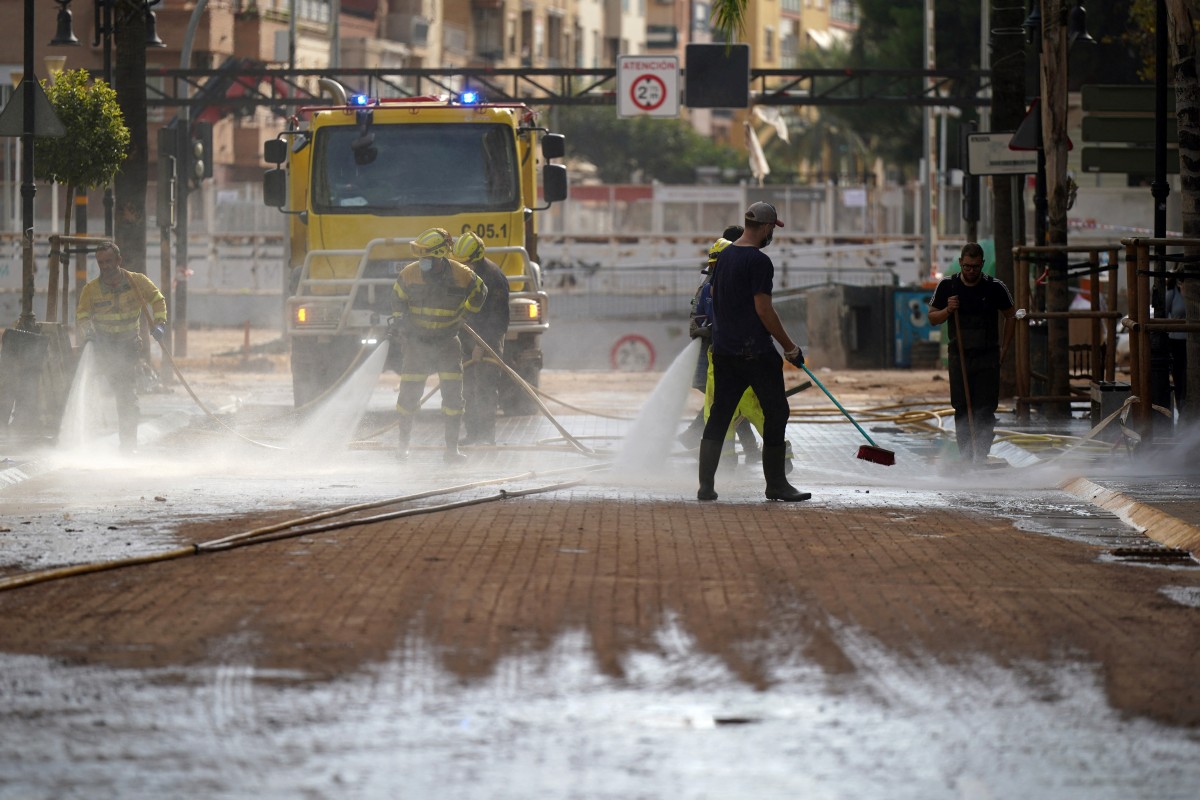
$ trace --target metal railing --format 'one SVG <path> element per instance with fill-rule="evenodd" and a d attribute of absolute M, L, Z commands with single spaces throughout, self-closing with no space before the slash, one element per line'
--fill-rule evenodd
<path fill-rule="evenodd" d="M 1133 395 L 1144 400 L 1133 407 L 1133 430 L 1144 436 L 1150 435 L 1153 415 L 1151 334 L 1159 333 L 1182 332 L 1193 333 L 1200 332 L 1200 323 L 1152 317 L 1152 304 L 1151 277 L 1164 277 L 1169 273 L 1161 267 L 1154 269 L 1151 262 L 1166 263 L 1200 263 L 1200 239 L 1170 238 L 1127 238 L 1120 241 L 1125 247 L 1127 271 L 1126 276 L 1128 313 L 1120 322 L 1129 333 L 1131 389 Z"/>
<path fill-rule="evenodd" d="M 1017 418 L 1027 422 L 1034 404 L 1078 402 L 1089 398 L 1086 389 L 1076 393 L 1074 387 L 1068 395 L 1033 394 L 1034 380 L 1048 382 L 1048 366 L 1044 372 L 1035 371 L 1031 349 L 1031 328 L 1043 325 L 1050 320 L 1086 320 L 1090 322 L 1086 347 L 1086 369 L 1078 369 L 1072 377 L 1085 379 L 1091 382 L 1114 381 L 1116 369 L 1116 323 L 1123 315 L 1118 311 L 1119 289 L 1117 277 L 1119 248 L 1116 244 L 1096 245 L 1014 247 L 1014 301 L 1018 309 L 1025 309 L 1025 321 L 1019 322 L 1016 329 L 1016 390 L 1015 401 Z M 1045 267 L 1053 258 L 1064 255 L 1084 254 L 1087 261 L 1067 265 L 1068 274 L 1086 274 L 1090 280 L 1090 308 L 1052 312 L 1046 308 L 1046 293 L 1035 289 L 1045 283 L 1049 268 Z M 1105 307 L 1101 305 L 1100 274 L 1109 271 Z"/>

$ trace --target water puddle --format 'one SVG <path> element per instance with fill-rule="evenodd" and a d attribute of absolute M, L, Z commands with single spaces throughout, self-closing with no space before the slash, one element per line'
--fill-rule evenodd
<path fill-rule="evenodd" d="M 6 678 L 0 755 L 5 797 L 89 797 L 100 786 L 113 796 L 506 798 L 729 797 L 917 798 L 1086 797 L 1090 800 L 1193 797 L 1200 775 L 1193 733 L 1114 713 L 1105 696 L 1102 677 L 1096 666 L 1067 660 L 1006 665 L 969 657 L 950 664 L 901 658 L 850 629 L 836 634 L 855 670 L 831 677 L 803 659 L 799 643 L 775 642 L 771 685 L 761 690 L 740 683 L 721 662 L 678 629 L 664 631 L 656 648 L 629 654 L 622 679 L 598 674 L 586 633 L 568 633 L 540 650 L 504 659 L 488 678 L 465 682 L 441 670 L 435 645 L 415 639 L 402 644 L 387 661 L 333 681 L 312 681 L 291 672 L 255 666 L 252 641 L 214 642 L 221 662 L 211 667 L 139 671 L 81 668 L 30 656 L 0 656 Z"/>

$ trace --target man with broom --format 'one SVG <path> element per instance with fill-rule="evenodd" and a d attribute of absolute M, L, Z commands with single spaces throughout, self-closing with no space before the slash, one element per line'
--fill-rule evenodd
<path fill-rule="evenodd" d="M 767 500 L 794 501 L 808 500 L 812 494 L 799 491 L 787 481 L 785 431 L 789 415 L 782 370 L 783 361 L 773 343 L 778 340 L 788 361 L 799 367 L 804 363 L 803 353 L 784 328 L 772 304 L 773 262 L 761 250 L 770 243 L 775 228 L 784 226 L 771 204 L 757 201 L 745 213 L 745 229 L 739 238 L 720 252 L 712 277 L 712 359 L 714 375 L 714 398 L 700 445 L 698 501 L 717 500 L 714 484 L 726 432 L 745 389 L 753 387 L 764 413 L 762 458 Z"/>
<path fill-rule="evenodd" d="M 960 272 L 940 280 L 930 303 L 928 317 L 931 324 L 938 325 L 949 320 L 949 369 L 951 400 L 955 413 L 955 431 L 960 458 L 964 463 L 986 464 L 991 447 L 996 420 L 995 413 L 999 401 L 1000 367 L 1015 336 L 1015 309 L 1011 293 L 1002 281 L 983 274 L 984 253 L 979 243 L 969 242 L 962 248 L 959 260 Z M 1004 320 L 1002 345 L 999 321 L 1000 317 Z"/>

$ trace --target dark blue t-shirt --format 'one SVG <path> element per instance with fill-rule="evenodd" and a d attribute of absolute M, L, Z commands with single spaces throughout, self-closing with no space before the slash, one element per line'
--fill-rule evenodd
<path fill-rule="evenodd" d="M 998 323 L 1000 314 L 1013 307 L 1014 303 L 1006 284 L 995 278 L 987 275 L 981 275 L 978 284 L 968 287 L 962 280 L 960 273 L 941 279 L 930 303 L 931 308 L 941 310 L 947 308 L 949 296 L 958 296 L 960 305 L 959 318 L 956 322 L 952 317 L 947 330 L 952 356 L 958 344 L 960 331 L 964 350 L 998 350 L 1001 344 Z"/>
<path fill-rule="evenodd" d="M 752 355 L 775 351 L 772 337 L 759 318 L 754 302 L 755 294 L 771 294 L 773 285 L 773 262 L 757 247 L 730 245 L 721 252 L 712 273 L 713 321 L 713 352 L 725 355 Z"/>

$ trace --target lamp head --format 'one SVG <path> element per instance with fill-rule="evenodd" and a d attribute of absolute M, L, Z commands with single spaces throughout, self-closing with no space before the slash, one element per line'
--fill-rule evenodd
<path fill-rule="evenodd" d="M 156 13 L 149 9 L 148 3 L 145 13 L 145 23 L 146 33 L 145 48 L 164 48 L 168 46 L 159 38 L 156 28 Z"/>
<path fill-rule="evenodd" d="M 1069 46 L 1073 47 L 1077 44 L 1090 45 L 1096 44 L 1096 40 L 1087 32 L 1086 15 L 1086 10 L 1080 2 L 1076 2 L 1069 13 L 1068 20 L 1068 36 Z"/>
<path fill-rule="evenodd" d="M 59 7 L 55 37 L 49 42 L 49 46 L 79 46 L 80 42 L 73 32 L 72 27 L 72 14 L 68 7 L 72 0 L 55 0 Z"/>

